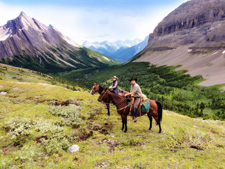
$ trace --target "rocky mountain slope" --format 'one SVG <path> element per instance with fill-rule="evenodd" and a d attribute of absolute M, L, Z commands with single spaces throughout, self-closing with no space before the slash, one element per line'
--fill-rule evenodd
<path fill-rule="evenodd" d="M 197 75 L 201 75 L 207 80 L 199 84 L 207 86 L 218 84 L 225 84 L 225 58 L 224 54 L 225 46 L 225 0 L 191 0 L 183 4 L 173 11 L 160 22 L 153 32 L 149 36 L 148 44 L 143 52 L 133 59 L 137 61 L 147 61 L 159 65 L 182 65 L 178 70 L 183 69 L 187 69 L 189 74 L 193 76 Z"/>
<path fill-rule="evenodd" d="M 22 11 L 19 16 L 15 19 L 8 21 L 6 25 L 0 27 L 0 62 L 23 67 L 29 68 L 34 70 L 38 70 L 44 72 L 53 72 L 69 70 L 79 68 L 83 68 L 93 66 L 99 66 L 107 64 L 111 64 L 115 63 L 115 61 L 101 54 L 95 52 L 88 49 L 78 47 L 74 45 L 71 45 L 70 41 L 65 37 L 57 30 L 52 26 L 47 26 L 43 24 L 37 20 L 28 16 Z"/>
<path fill-rule="evenodd" d="M 102 53 L 110 57 L 119 61 L 124 62 L 128 60 L 134 56 L 139 52 L 144 49 L 144 48 L 147 44 L 148 38 L 147 36 L 143 42 L 141 39 L 128 40 L 124 41 L 119 40 L 114 42 L 105 41 L 101 42 L 90 42 L 86 41 L 83 43 L 83 47 L 84 46 L 95 51 Z"/>

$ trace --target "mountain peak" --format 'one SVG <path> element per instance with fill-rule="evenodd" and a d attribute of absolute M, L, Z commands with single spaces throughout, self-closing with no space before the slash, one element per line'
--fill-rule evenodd
<path fill-rule="evenodd" d="M 27 18 L 25 19 L 31 18 L 27 15 L 26 14 L 26 13 L 22 11 L 21 12 L 18 18 Z"/>

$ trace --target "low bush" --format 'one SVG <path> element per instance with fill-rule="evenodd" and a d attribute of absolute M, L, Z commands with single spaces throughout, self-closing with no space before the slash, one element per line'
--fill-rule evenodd
<path fill-rule="evenodd" d="M 70 105 L 68 106 L 50 106 L 50 110 L 49 108 L 50 113 L 56 116 L 62 117 L 66 120 L 64 122 L 62 121 L 61 125 L 66 126 L 72 125 L 74 129 L 75 128 L 79 127 L 83 122 L 84 122 L 82 118 L 80 118 L 80 109 L 82 109 L 78 106 L 74 105 Z"/>
<path fill-rule="evenodd" d="M 165 142 L 166 148 L 171 149 L 169 150 L 176 151 L 177 149 L 186 148 L 193 148 L 198 150 L 202 150 L 206 149 L 212 140 L 210 136 L 206 134 L 204 135 L 199 132 L 193 133 L 191 133 L 187 131 L 180 129 L 179 131 L 167 137 Z"/>
<path fill-rule="evenodd" d="M 9 141 L 10 139 L 15 147 L 16 146 L 23 147 L 27 141 L 31 139 L 36 139 L 33 141 L 37 141 L 40 145 L 42 150 L 49 155 L 51 155 L 57 153 L 61 150 L 67 150 L 70 144 L 70 138 L 64 131 L 63 127 L 58 126 L 47 121 L 40 119 L 39 121 L 35 121 L 27 118 L 22 118 L 17 117 L 13 118 L 7 122 L 2 126 L 3 129 L 8 132 Z"/>

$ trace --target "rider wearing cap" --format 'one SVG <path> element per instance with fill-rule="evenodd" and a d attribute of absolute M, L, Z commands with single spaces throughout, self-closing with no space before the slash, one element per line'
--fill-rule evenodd
<path fill-rule="evenodd" d="M 141 113 L 139 109 L 138 108 L 139 105 L 141 101 L 142 92 L 140 86 L 136 83 L 137 81 L 137 79 L 132 77 L 129 81 L 130 81 L 131 85 L 131 88 L 130 93 L 125 94 L 125 96 L 126 96 L 130 95 L 134 97 L 134 122 L 138 121 L 137 120 L 136 118 L 138 114 L 138 112 Z"/>

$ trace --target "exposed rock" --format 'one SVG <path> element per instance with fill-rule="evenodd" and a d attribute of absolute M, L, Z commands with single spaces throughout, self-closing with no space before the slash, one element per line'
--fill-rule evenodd
<path fill-rule="evenodd" d="M 0 95 L 4 96 L 7 95 L 7 92 L 1 92 Z"/>
<path fill-rule="evenodd" d="M 196 44 L 192 46 L 205 47 L 203 46 L 217 48 L 225 47 L 225 34 L 224 30 L 225 26 L 225 0 L 191 0 L 183 4 L 173 11 L 160 22 L 151 35 L 150 33 L 148 44 L 149 49 L 152 50 L 155 48 L 164 47 L 164 50 L 167 50 L 171 48 L 175 48 L 181 45 Z M 224 44 L 218 44 L 218 42 L 224 42 Z"/>
<path fill-rule="evenodd" d="M 72 146 L 68 148 L 67 152 L 69 153 L 73 153 L 72 154 L 78 151 L 79 151 L 79 146 L 77 145 L 72 145 Z"/>
<path fill-rule="evenodd" d="M 225 61 L 223 52 L 225 49 L 225 0 L 191 0 L 181 5 L 162 20 L 155 29 L 153 33 L 150 34 L 148 44 L 144 51 L 132 59 L 142 63 L 143 61 L 150 62 L 155 65 L 162 66 L 162 65 L 175 66 L 179 65 L 182 66 L 176 70 L 188 70 L 188 74 L 192 76 L 201 75 L 206 81 L 201 82 L 200 85 L 207 86 L 225 83 Z"/>

